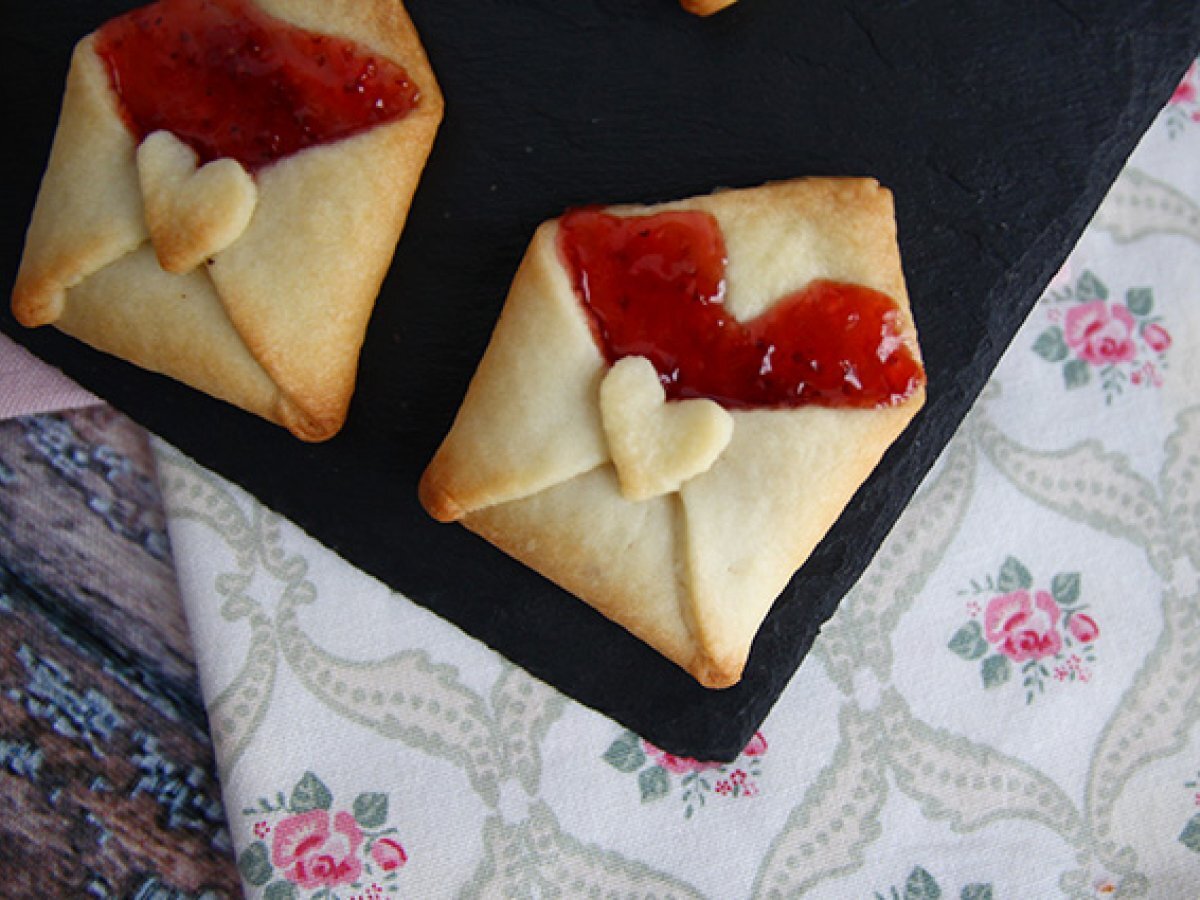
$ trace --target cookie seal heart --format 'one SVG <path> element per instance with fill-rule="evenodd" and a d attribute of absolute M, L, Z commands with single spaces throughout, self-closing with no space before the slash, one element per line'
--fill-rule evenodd
<path fill-rule="evenodd" d="M 168 131 L 156 131 L 145 138 L 137 149 L 137 169 L 143 196 L 144 214 L 153 247 L 163 269 L 176 274 L 186 273 L 229 246 L 240 237 L 250 222 L 257 200 L 257 189 L 253 179 L 238 161 L 226 158 L 215 160 L 197 169 L 197 154 Z"/>
<path fill-rule="evenodd" d="M 733 432 L 733 418 L 726 410 L 711 400 L 699 398 L 667 403 L 665 393 L 653 364 L 645 357 L 632 356 L 619 359 L 609 370 L 600 385 L 600 406 L 602 423 L 623 496 L 630 501 L 640 501 L 678 490 L 684 482 L 706 471 L 714 464 L 731 440 Z"/>

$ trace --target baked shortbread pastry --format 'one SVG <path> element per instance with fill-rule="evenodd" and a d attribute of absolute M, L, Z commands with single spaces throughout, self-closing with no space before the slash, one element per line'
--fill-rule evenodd
<path fill-rule="evenodd" d="M 353 389 L 365 329 L 441 118 L 442 98 L 417 34 L 399 0 L 160 0 L 111 21 L 79 42 L 73 55 L 57 132 L 30 225 L 13 297 L 14 315 L 29 327 L 51 324 L 95 347 L 174 378 L 272 420 L 308 441 L 328 438 L 342 426 Z"/>
<path fill-rule="evenodd" d="M 492 338 L 450 431 L 421 480 L 420 499 L 432 517 L 463 524 L 598 609 L 712 688 L 738 682 L 756 632 L 772 603 L 924 401 L 924 378 L 899 255 L 891 194 L 871 179 L 801 179 L 656 206 L 574 211 L 539 227 L 517 272 Z"/>
<path fill-rule="evenodd" d="M 710 16 L 734 4 L 738 0 L 680 0 L 682 7 L 687 11 L 699 16 Z"/>

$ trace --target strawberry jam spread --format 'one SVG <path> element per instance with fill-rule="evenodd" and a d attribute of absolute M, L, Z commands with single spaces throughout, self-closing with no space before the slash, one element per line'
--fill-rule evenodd
<path fill-rule="evenodd" d="M 95 49 L 105 63 L 126 123 L 139 139 L 157 130 L 168 130 L 196 151 L 202 164 L 217 158 L 233 158 L 252 172 L 313 145 L 335 141 L 407 115 L 419 101 L 419 90 L 400 66 L 349 40 L 305 31 L 266 14 L 248 0 L 161 0 L 107 22 L 99 31 Z"/>
<path fill-rule="evenodd" d="M 895 302 L 883 293 L 858 285 L 818 280 L 783 298 L 752 320 L 740 323 L 724 307 L 726 253 L 721 229 L 711 214 L 687 211 L 624 218 L 588 209 L 569 212 L 559 222 L 559 250 L 590 319 L 596 341 L 610 365 L 624 356 L 642 355 L 653 363 L 669 399 L 709 398 L 730 409 L 783 408 L 806 406 L 869 408 L 899 404 L 924 383 L 924 369 L 900 336 L 901 314 Z"/>

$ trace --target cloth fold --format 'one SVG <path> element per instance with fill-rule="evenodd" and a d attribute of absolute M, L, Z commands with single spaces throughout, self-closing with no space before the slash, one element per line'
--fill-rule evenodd
<path fill-rule="evenodd" d="M 0 420 L 90 406 L 103 401 L 78 385 L 58 370 L 47 365 L 4 335 L 0 333 Z"/>

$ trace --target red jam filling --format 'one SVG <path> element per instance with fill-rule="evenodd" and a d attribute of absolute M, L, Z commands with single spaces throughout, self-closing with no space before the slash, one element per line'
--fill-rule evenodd
<path fill-rule="evenodd" d="M 305 31 L 266 14 L 248 0 L 161 0 L 107 22 L 99 31 L 96 49 L 107 68 L 127 124 L 140 140 L 155 130 L 168 130 L 196 151 L 202 164 L 217 158 L 233 158 L 252 172 L 306 148 L 344 138 L 407 115 L 419 101 L 419 90 L 400 66 L 349 40 Z"/>
<path fill-rule="evenodd" d="M 617 217 L 594 209 L 569 212 L 559 223 L 559 249 L 590 320 L 597 343 L 610 365 L 624 356 L 643 355 L 653 363 L 669 399 L 707 397 L 730 409 L 785 408 L 804 406 L 871 408 L 899 404 L 924 383 L 924 370 L 900 335 L 901 311 L 886 294 L 858 285 L 819 280 L 782 299 L 751 321 L 739 322 L 724 307 L 726 253 L 721 229 L 713 216 L 700 212 L 668 212 L 639 217 Z"/>

